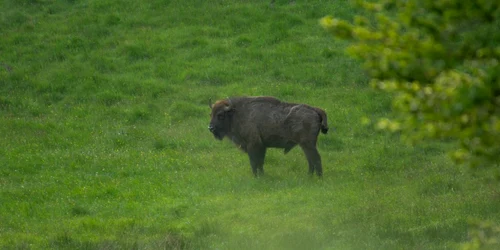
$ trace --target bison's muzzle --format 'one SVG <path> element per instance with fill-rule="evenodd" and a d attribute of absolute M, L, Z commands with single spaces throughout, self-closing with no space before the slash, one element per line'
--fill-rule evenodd
<path fill-rule="evenodd" d="M 220 130 L 218 130 L 215 126 L 211 125 L 208 126 L 209 131 L 213 134 L 216 139 L 221 140 L 222 140 L 224 136 L 223 133 L 220 132 Z"/>

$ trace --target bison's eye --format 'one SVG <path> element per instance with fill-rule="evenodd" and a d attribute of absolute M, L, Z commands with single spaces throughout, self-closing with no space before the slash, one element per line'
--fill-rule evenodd
<path fill-rule="evenodd" d="M 224 120 L 225 117 L 224 114 L 218 114 L 217 116 L 218 120 Z"/>

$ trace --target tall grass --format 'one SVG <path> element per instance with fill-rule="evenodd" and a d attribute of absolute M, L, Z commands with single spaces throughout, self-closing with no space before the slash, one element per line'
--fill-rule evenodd
<path fill-rule="evenodd" d="M 329 13 L 349 18 L 355 13 L 347 1 L 277 1 L 272 8 L 269 1 L 164 1 L 71 0 L 61 1 L 37 0 L 5 0 L 0 3 L 0 142 L 0 248 L 5 249 L 399 249 L 436 249 L 453 248 L 467 239 L 468 219 L 500 221 L 498 184 L 452 165 L 444 153 L 449 146 L 446 142 L 410 146 L 402 144 L 397 135 L 386 135 L 360 124 L 363 117 L 377 118 L 390 113 L 390 97 L 369 88 L 367 78 L 356 61 L 345 56 L 345 43 L 334 40 L 317 25 L 318 19 Z M 307 163 L 301 151 L 296 149 L 285 156 L 278 150 L 270 150 L 265 162 L 266 176 L 257 179 L 252 176 L 247 157 L 227 141 L 216 142 L 206 128 L 209 118 L 208 100 L 237 95 L 272 95 L 287 101 L 302 102 L 321 107 L 327 111 L 332 132 L 319 138 L 318 147 L 324 163 L 324 176 L 321 180 L 307 175 Z"/>

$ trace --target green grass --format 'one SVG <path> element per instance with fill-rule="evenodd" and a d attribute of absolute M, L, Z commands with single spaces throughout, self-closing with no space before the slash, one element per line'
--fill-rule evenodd
<path fill-rule="evenodd" d="M 472 219 L 500 221 L 499 184 L 452 165 L 445 153 L 451 146 L 444 142 L 424 143 L 412 147 L 402 144 L 398 136 L 382 134 L 360 124 L 363 117 L 375 118 L 390 114 L 390 97 L 369 88 L 367 78 L 356 61 L 344 55 L 345 44 L 333 39 L 320 28 L 317 19 L 330 14 L 348 18 L 355 14 L 347 1 L 277 1 L 272 9 L 267 1 L 212 1 L 22 0 L 5 0 L 0 3 L 0 218 L 0 249 L 395 249 L 437 249 L 454 248 L 467 239 L 468 221 Z M 287 101 L 302 102 L 321 107 L 327 111 L 332 130 L 328 135 L 320 135 L 318 147 L 324 163 L 324 179 L 308 176 L 306 159 L 298 148 L 284 156 L 281 150 L 270 150 L 265 162 L 266 176 L 257 179 L 252 176 L 247 157 L 227 141 L 217 142 L 208 131 L 209 113 L 208 100 L 238 95 L 272 95 Z"/>

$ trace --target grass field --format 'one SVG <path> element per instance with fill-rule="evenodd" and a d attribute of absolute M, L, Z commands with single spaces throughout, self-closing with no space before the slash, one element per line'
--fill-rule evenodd
<path fill-rule="evenodd" d="M 328 14 L 348 18 L 356 12 L 347 1 L 277 1 L 272 8 L 269 1 L 121 0 L 2 0 L 0 7 L 0 249 L 454 249 L 467 239 L 469 220 L 500 222 L 500 192 L 499 183 L 452 164 L 445 152 L 452 146 L 445 142 L 423 143 L 413 146 L 402 144 L 398 135 L 386 135 L 360 123 L 364 116 L 373 119 L 390 115 L 391 97 L 371 89 L 359 63 L 344 54 L 345 43 L 335 40 L 318 26 L 318 19 Z M 280 149 L 268 151 L 263 178 L 253 178 L 247 156 L 227 141 L 217 142 L 207 129 L 209 118 L 208 100 L 239 95 L 272 95 L 286 101 L 306 103 L 326 109 L 332 129 L 328 135 L 320 135 L 318 145 L 323 161 L 324 175 L 322 179 L 307 174 L 307 162 L 299 148 L 284 156 Z"/>

